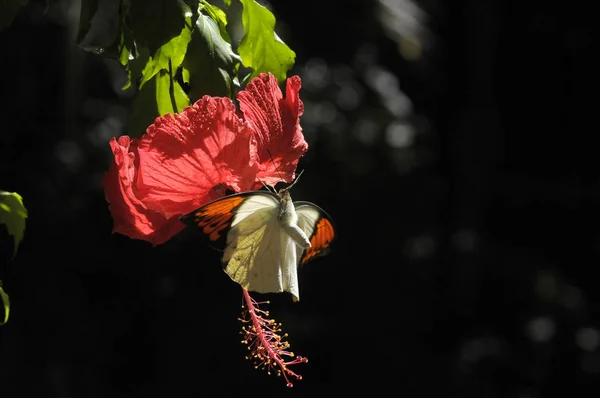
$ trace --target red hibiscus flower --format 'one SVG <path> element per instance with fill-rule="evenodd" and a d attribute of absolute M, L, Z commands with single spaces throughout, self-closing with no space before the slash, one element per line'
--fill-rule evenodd
<path fill-rule="evenodd" d="M 139 140 L 125 136 L 109 141 L 115 158 L 102 182 L 114 222 L 113 231 L 138 239 L 146 240 L 155 245 L 165 242 L 185 227 L 178 219 L 209 201 L 224 195 L 227 188 L 237 192 L 258 188 L 263 183 L 273 186 L 279 181 L 292 182 L 300 156 L 308 149 L 298 120 L 303 111 L 303 105 L 298 95 L 301 85 L 300 77 L 295 76 L 287 79 L 285 99 L 274 76 L 269 73 L 253 79 L 237 97 L 241 112 L 237 112 L 233 103 L 229 98 L 205 96 L 179 114 L 158 117 Z"/>

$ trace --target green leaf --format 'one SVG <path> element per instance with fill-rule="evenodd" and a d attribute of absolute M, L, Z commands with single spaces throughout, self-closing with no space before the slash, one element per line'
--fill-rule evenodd
<path fill-rule="evenodd" d="M 158 111 L 158 115 L 164 115 L 168 113 L 180 113 L 190 102 L 188 97 L 178 82 L 166 71 L 161 71 L 156 77 L 156 100 Z"/>
<path fill-rule="evenodd" d="M 189 84 L 190 78 L 190 74 L 189 70 L 183 67 L 182 68 L 182 82 L 186 84 Z"/>
<path fill-rule="evenodd" d="M 183 65 L 189 72 L 190 98 L 193 102 L 205 95 L 232 97 L 237 83 L 236 75 L 241 60 L 237 54 L 233 52 L 231 45 L 221 34 L 221 30 L 217 22 L 207 14 L 200 12 L 197 20 Z M 214 6 L 208 7 L 202 3 L 199 8 L 206 13 L 210 9 L 212 13 L 219 14 Z M 222 23 L 227 22 L 221 18 Z"/>
<path fill-rule="evenodd" d="M 4 320 L 0 322 L 0 326 L 6 324 L 9 318 L 10 308 L 10 302 L 8 294 L 6 294 L 2 287 L 2 281 L 0 281 L 0 300 L 4 308 Z"/>
<path fill-rule="evenodd" d="M 150 58 L 149 54 L 148 49 L 144 47 L 139 52 L 137 57 L 130 60 L 126 66 L 129 78 L 128 81 L 122 89 L 124 90 L 128 89 L 131 85 L 131 81 L 140 81 L 142 76 L 142 72 L 148 62 L 149 57 Z"/>
<path fill-rule="evenodd" d="M 176 70 L 182 63 L 186 53 L 188 45 L 191 39 L 191 19 L 186 17 L 186 23 L 179 35 L 173 38 L 159 48 L 154 55 L 148 61 L 142 72 L 142 79 L 140 83 L 140 88 L 144 87 L 144 84 L 162 70 L 168 70 L 170 61 L 173 70 Z"/>
<path fill-rule="evenodd" d="M 8 320 L 10 311 L 10 302 L 8 294 L 6 294 L 2 287 L 2 281 L 0 281 L 0 300 L 4 308 L 4 320 L 0 322 L 0 326 L 5 324 Z"/>
<path fill-rule="evenodd" d="M 129 0 L 120 0 L 118 6 L 111 2 L 96 0 L 81 0 L 79 24 L 76 40 L 78 47 L 83 50 L 107 58 L 121 60 L 124 51 L 128 55 L 134 51 L 135 45 L 132 33 L 127 27 L 124 21 L 128 20 L 129 4 Z M 128 60 L 127 55 L 124 59 Z"/>
<path fill-rule="evenodd" d="M 254 69 L 250 77 L 254 77 L 261 73 L 271 72 L 279 81 L 285 80 L 287 71 L 293 67 L 295 60 L 295 54 L 278 36 L 274 31 L 275 23 L 275 17 L 268 9 L 260 5 L 254 0 L 240 0 L 243 5 L 242 21 L 244 26 L 245 34 L 240 43 L 238 50 L 242 60 L 243 66 Z"/>
<path fill-rule="evenodd" d="M 136 138 L 140 138 L 145 133 L 147 128 L 152 124 L 158 115 L 158 109 L 156 99 L 156 79 L 153 78 L 139 91 L 133 103 L 130 117 L 125 130 L 126 134 Z"/>
<path fill-rule="evenodd" d="M 155 54 L 158 49 L 174 37 L 179 36 L 183 26 L 187 17 L 191 17 L 192 13 L 185 2 L 173 0 L 131 0 L 129 11 L 129 15 L 131 22 L 130 26 L 134 34 L 137 47 L 147 47 L 151 54 Z"/>
<path fill-rule="evenodd" d="M 125 132 L 132 137 L 140 138 L 145 132 L 147 128 L 153 123 L 158 116 L 162 116 L 167 113 L 174 113 L 172 97 L 174 98 L 177 111 L 180 112 L 190 103 L 189 99 L 181 86 L 177 80 L 171 77 L 167 71 L 162 71 L 150 79 L 138 93 L 132 105 L 132 111 Z M 171 86 L 173 91 L 171 92 Z"/>
<path fill-rule="evenodd" d="M 5 224 L 9 234 L 10 235 L 14 236 L 14 256 L 23 237 L 25 229 L 25 221 L 28 215 L 26 209 L 23 204 L 22 198 L 18 193 L 10 192 L 0 191 L 0 224 Z"/>
<path fill-rule="evenodd" d="M 129 12 L 130 14 L 131 0 L 121 0 L 118 15 L 119 24 L 118 29 L 118 37 L 115 54 L 120 63 L 128 68 L 129 68 L 129 63 L 137 58 L 139 54 L 137 50 L 137 47 L 135 42 L 134 33 L 129 25 L 130 19 Z M 129 74 L 131 72 L 127 69 Z"/>
<path fill-rule="evenodd" d="M 229 43 L 231 42 L 228 32 L 226 28 L 227 24 L 227 16 L 225 12 L 220 9 L 216 6 L 210 4 L 205 0 L 201 0 L 201 2 L 199 5 L 199 12 L 203 11 L 212 19 L 216 22 L 219 28 L 220 33 L 223 39 Z"/>
<path fill-rule="evenodd" d="M 230 7 L 231 3 L 231 0 L 223 0 L 224 3 L 226 7 Z"/>
<path fill-rule="evenodd" d="M 80 13 L 79 27 L 76 42 L 81 43 L 84 38 L 89 31 L 92 25 L 91 22 L 95 14 L 98 9 L 98 0 L 81 0 Z"/>
<path fill-rule="evenodd" d="M 20 8 L 28 3 L 28 0 L 2 0 L 0 3 L 0 31 L 7 27 L 11 25 L 18 12 Z"/>
<path fill-rule="evenodd" d="M 132 55 L 133 41 L 130 45 L 126 45 L 125 40 L 125 32 L 122 32 L 119 42 L 119 49 L 117 53 L 118 59 L 122 66 L 127 66 L 131 60 Z"/>

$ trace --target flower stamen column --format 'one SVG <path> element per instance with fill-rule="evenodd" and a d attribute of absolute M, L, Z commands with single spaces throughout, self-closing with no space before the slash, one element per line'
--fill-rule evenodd
<path fill-rule="evenodd" d="M 267 319 L 269 313 L 260 309 L 258 305 L 263 303 L 258 303 L 251 297 L 246 289 L 242 289 L 246 305 L 242 307 L 243 311 L 240 321 L 244 323 L 241 333 L 244 337 L 243 344 L 248 344 L 248 349 L 252 352 L 245 358 L 254 361 L 256 368 L 265 369 L 270 375 L 273 370 L 279 376 L 283 374 L 288 387 L 294 386 L 290 381 L 288 376 L 301 380 L 302 376 L 292 371 L 289 366 L 301 363 L 307 363 L 308 359 L 304 357 L 300 356 L 295 357 L 294 353 L 288 350 L 290 346 L 288 342 L 283 340 L 288 334 L 280 335 L 281 331 L 281 323 L 277 323 L 272 319 Z M 289 361 L 282 359 L 286 356 L 293 359 Z"/>

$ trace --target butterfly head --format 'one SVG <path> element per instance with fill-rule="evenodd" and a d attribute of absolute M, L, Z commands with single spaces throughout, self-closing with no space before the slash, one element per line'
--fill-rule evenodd
<path fill-rule="evenodd" d="M 290 196 L 289 191 L 298 181 L 303 172 L 303 169 L 296 177 L 294 181 L 288 186 L 279 190 L 277 193 L 279 197 L 283 200 L 291 200 Z"/>

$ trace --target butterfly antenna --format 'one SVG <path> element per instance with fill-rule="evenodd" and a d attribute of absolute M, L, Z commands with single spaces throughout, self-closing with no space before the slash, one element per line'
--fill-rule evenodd
<path fill-rule="evenodd" d="M 294 181 L 287 187 L 281 190 L 280 191 L 280 192 L 290 190 L 296 183 L 298 181 L 304 170 L 297 174 L 297 175 Z M 285 182 L 279 169 L 275 163 L 269 149 L 267 149 L 267 151 L 273 163 L 280 178 L 281 182 Z M 276 191 L 275 188 L 274 191 Z"/>
<path fill-rule="evenodd" d="M 267 189 L 267 191 L 271 192 L 271 187 L 263 182 L 263 181 L 259 179 L 259 180 L 265 189 Z M 272 187 L 273 191 L 275 191 L 274 187 L 273 189 Z"/>
<path fill-rule="evenodd" d="M 297 175 L 295 179 L 286 189 L 288 190 L 292 188 L 298 181 L 300 177 L 304 171 L 305 170 L 301 170 Z"/>

